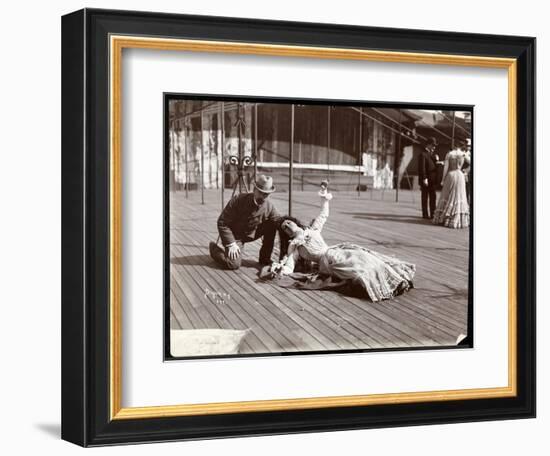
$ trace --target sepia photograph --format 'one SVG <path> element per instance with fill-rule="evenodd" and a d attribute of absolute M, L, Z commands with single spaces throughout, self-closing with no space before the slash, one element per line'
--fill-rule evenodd
<path fill-rule="evenodd" d="M 34 425 L 61 440 L 85 447 L 185 441 L 187 447 L 205 439 L 263 440 L 248 453 L 265 452 L 265 440 L 291 442 L 271 453 L 311 451 L 311 438 L 295 440 L 299 434 L 354 432 L 319 448 L 344 448 L 368 438 L 370 447 L 387 450 L 389 440 L 410 453 L 409 448 L 443 448 L 463 437 L 463 426 L 427 435 L 400 431 L 403 427 L 470 423 L 472 449 L 486 436 L 489 422 L 497 437 L 513 418 L 512 449 L 542 443 L 537 413 L 537 229 L 542 198 L 537 199 L 537 138 L 537 102 L 537 39 L 515 10 L 493 22 L 465 7 L 450 15 L 405 2 L 380 5 L 390 12 L 338 6 L 326 12 L 295 2 L 289 8 L 267 3 L 272 13 L 220 2 L 201 12 L 172 7 L 157 11 L 86 8 L 49 14 L 57 27 L 42 13 L 30 46 L 40 42 L 39 55 L 55 60 L 44 48 L 52 47 L 62 63 L 30 97 L 62 111 L 29 126 L 25 114 L 36 102 L 20 103 L 25 91 L 12 89 L 15 145 L 30 132 L 40 140 L 29 165 L 6 167 L 36 174 L 31 179 L 9 171 L 7 188 L 29 195 L 29 202 L 14 201 L 14 228 L 25 235 L 21 242 L 8 242 L 15 252 L 10 270 L 23 272 L 8 302 L 43 302 L 49 286 L 62 314 L 40 305 L 44 315 L 30 320 L 57 333 L 38 359 L 47 369 L 61 362 L 50 383 L 39 387 L 33 401 L 55 411 Z M 45 268 L 61 277 L 39 274 L 29 280 L 29 259 L 55 257 L 56 252 L 28 256 L 23 247 L 45 246 L 56 250 L 62 266 Z M 7 350 L 16 358 L 36 352 L 35 339 L 22 350 Z M 30 379 L 42 367 L 24 357 Z M 17 323 L 7 340 L 25 340 Z M 16 59 L 23 69 L 37 67 L 34 59 Z M 12 440 L 28 441 L 29 425 Z M 61 165 L 51 154 L 61 149 Z"/>
<path fill-rule="evenodd" d="M 165 167 L 164 171 L 165 211 L 165 360 L 299 354 L 304 355 L 389 350 L 473 348 L 473 110 L 473 106 L 236 97 L 164 93 Z"/>

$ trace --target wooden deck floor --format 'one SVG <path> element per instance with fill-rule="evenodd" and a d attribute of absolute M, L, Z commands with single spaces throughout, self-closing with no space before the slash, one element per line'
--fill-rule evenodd
<path fill-rule="evenodd" d="M 222 270 L 209 257 L 208 242 L 217 238 L 216 220 L 221 208 L 219 190 L 206 190 L 205 205 L 200 205 L 200 192 L 190 192 L 187 199 L 184 191 L 170 192 L 170 308 L 172 329 L 200 329 L 205 328 L 250 329 L 239 353 L 267 353 L 454 345 L 459 335 L 467 333 L 468 230 L 455 230 L 434 226 L 420 218 L 419 195 L 403 195 L 404 202 L 396 203 L 365 195 L 360 198 L 350 193 L 335 193 L 331 206 L 331 213 L 323 231 L 327 244 L 350 241 L 416 264 L 415 288 L 393 300 L 376 303 L 342 295 L 332 291 L 305 291 L 284 289 L 268 283 L 257 283 L 259 241 L 246 245 L 243 267 L 237 271 Z M 293 214 L 307 222 L 318 213 L 319 199 L 315 192 L 294 192 Z M 287 211 L 287 193 L 276 193 L 271 197 L 282 213 Z"/>

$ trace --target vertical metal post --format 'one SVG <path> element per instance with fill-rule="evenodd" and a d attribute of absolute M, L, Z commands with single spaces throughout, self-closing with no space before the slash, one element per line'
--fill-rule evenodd
<path fill-rule="evenodd" d="M 189 149 L 188 145 L 189 139 L 189 128 L 187 124 L 187 120 L 185 117 L 184 120 L 183 130 L 185 134 L 184 142 L 185 150 L 185 172 L 186 176 L 185 181 L 185 197 L 188 198 L 189 186 L 189 166 L 188 153 Z"/>
<path fill-rule="evenodd" d="M 216 140 L 215 142 L 216 146 L 216 150 L 215 154 L 216 158 L 216 170 L 215 174 L 216 184 L 216 189 L 219 189 L 219 174 L 220 170 L 219 161 L 220 155 L 218 149 L 218 145 L 219 147 L 220 140 L 218 136 L 218 131 L 220 127 L 220 117 L 218 112 L 217 117 L 217 121 Z M 214 119 L 214 115 L 213 114 L 212 119 Z M 213 128 L 212 126 L 212 130 L 213 132 Z"/>
<path fill-rule="evenodd" d="M 291 118 L 290 141 L 289 164 L 289 192 L 288 213 L 290 217 L 292 214 L 292 198 L 293 176 L 293 169 L 294 147 L 294 127 L 295 107 L 293 103 L 291 106 Z"/>
<path fill-rule="evenodd" d="M 222 211 L 224 208 L 224 200 L 225 178 L 225 163 L 224 159 L 225 147 L 225 126 L 224 128 L 225 123 L 224 106 L 223 100 L 220 105 L 220 117 L 221 139 L 220 143 L 221 147 L 221 174 L 222 172 L 221 181 L 221 203 Z"/>
<path fill-rule="evenodd" d="M 207 136 L 209 145 L 208 150 L 208 176 L 209 188 L 212 188 L 212 144 L 210 140 L 210 134 L 212 126 L 212 121 L 210 121 L 208 134 Z"/>
<path fill-rule="evenodd" d="M 331 106 L 328 106 L 327 127 L 327 158 L 326 156 L 327 162 L 327 180 L 329 179 L 330 175 L 330 155 L 331 133 Z"/>
<path fill-rule="evenodd" d="M 402 111 L 400 108 L 399 121 L 399 126 L 398 145 L 394 162 L 394 174 L 396 190 L 396 197 L 395 201 L 398 202 L 399 200 L 399 186 L 400 182 L 399 175 L 399 170 L 401 159 L 401 154 L 402 150 L 401 148 L 402 126 L 401 121 L 402 123 Z M 397 175 L 396 173 L 397 170 Z"/>
<path fill-rule="evenodd" d="M 182 133 L 183 133 L 179 127 L 179 122 L 175 123 L 178 127 L 176 131 L 176 140 L 177 148 L 175 151 L 176 165 L 176 189 L 178 188 L 178 184 L 177 179 L 179 176 L 181 172 L 181 139 Z"/>
<path fill-rule="evenodd" d="M 203 118 L 203 111 L 201 106 L 200 117 L 200 123 L 201 133 L 200 135 L 201 145 L 200 149 L 201 153 L 201 204 L 205 205 L 204 204 L 204 141 Z"/>
<path fill-rule="evenodd" d="M 456 120 L 455 122 L 456 111 L 453 111 L 453 118 L 452 131 L 451 150 L 454 150 L 455 136 L 455 126 Z"/>
<path fill-rule="evenodd" d="M 257 173 L 257 169 L 258 147 L 258 103 L 255 103 L 254 106 L 254 182 L 256 181 Z"/>
<path fill-rule="evenodd" d="M 177 191 L 177 179 L 179 163 L 178 162 L 179 156 L 179 151 L 180 150 L 176 151 L 176 147 L 179 149 L 177 126 L 177 122 L 171 122 L 170 126 L 169 141 L 169 147 L 170 161 L 173 166 L 171 169 L 171 173 L 173 173 L 173 182 L 174 180 L 173 188 Z M 170 186 L 172 186 L 172 180 L 170 180 Z"/>
<path fill-rule="evenodd" d="M 301 164 L 302 162 L 302 141 L 299 142 L 298 159 L 298 163 Z M 302 167 L 301 176 L 301 191 L 304 191 L 304 178 L 303 169 Z"/>
<path fill-rule="evenodd" d="M 363 118 L 362 107 L 360 107 L 359 112 L 359 136 L 358 159 L 358 188 L 357 186 L 358 194 L 359 198 L 361 194 L 361 179 L 362 157 L 362 153 L 363 133 L 362 126 L 363 122 Z"/>
<path fill-rule="evenodd" d="M 244 178 L 242 173 L 244 169 L 243 164 L 243 159 L 244 157 L 242 144 L 243 140 L 242 135 L 242 126 L 241 109 L 241 105 L 242 104 L 238 103 L 237 110 L 237 119 L 238 141 L 238 177 L 237 175 L 239 190 L 239 194 L 242 193 L 242 182 Z"/>

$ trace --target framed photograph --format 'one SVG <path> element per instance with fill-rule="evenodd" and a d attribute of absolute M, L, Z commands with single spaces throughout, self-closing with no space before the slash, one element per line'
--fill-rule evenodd
<path fill-rule="evenodd" d="M 472 224 L 473 205 L 468 196 L 473 177 L 471 144 L 474 106 L 438 106 L 364 102 L 280 99 L 181 94 L 165 94 L 165 247 L 165 360 L 202 357 L 345 353 L 392 349 L 473 347 Z M 239 250 L 230 258 L 231 243 Z M 411 291 L 418 280 L 424 285 Z M 462 165 L 450 164 L 456 157 Z"/>
<path fill-rule="evenodd" d="M 86 9 L 62 17 L 62 176 L 63 180 L 62 389 L 62 438 L 82 446 L 535 417 L 535 38 Z"/>

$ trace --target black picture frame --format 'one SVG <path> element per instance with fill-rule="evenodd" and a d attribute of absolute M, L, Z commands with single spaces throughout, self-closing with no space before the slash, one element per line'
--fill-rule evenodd
<path fill-rule="evenodd" d="M 145 442 L 355 429 L 535 417 L 535 225 L 535 39 L 528 37 L 488 35 L 213 17 L 138 12 L 85 9 L 64 16 L 62 20 L 62 438 L 81 446 L 93 446 Z M 515 59 L 517 63 L 517 176 L 516 201 L 517 221 L 517 298 L 516 353 L 517 391 L 513 397 L 421 402 L 360 406 L 341 406 L 305 409 L 144 418 L 112 419 L 110 368 L 110 272 L 109 125 L 109 36 L 122 35 L 273 44 L 436 54 L 478 56 Z"/>

